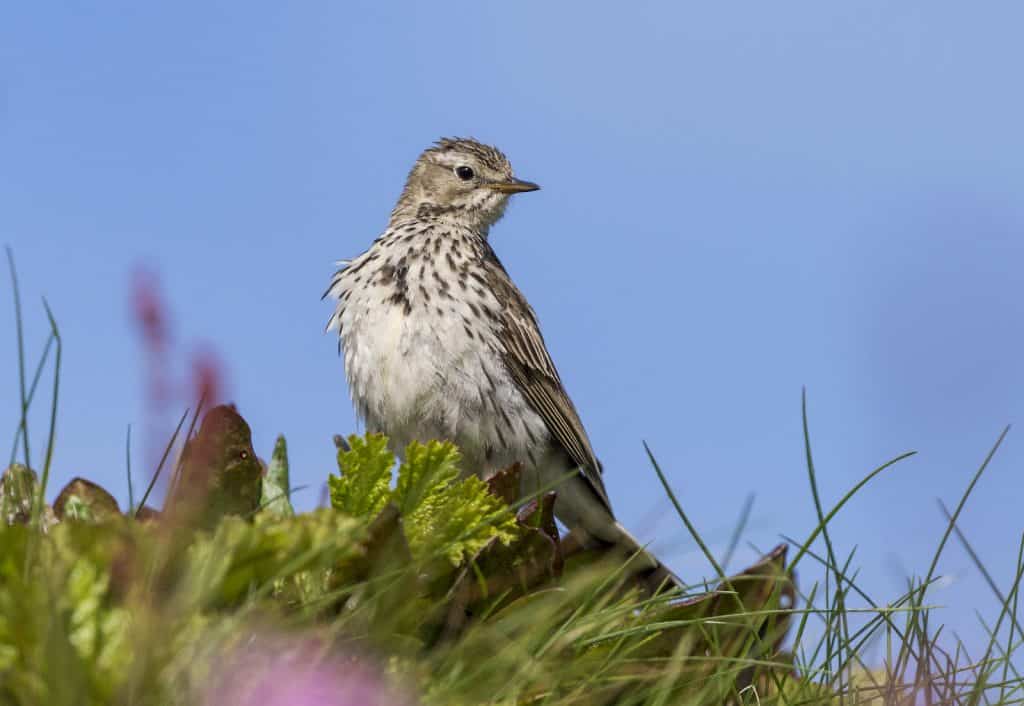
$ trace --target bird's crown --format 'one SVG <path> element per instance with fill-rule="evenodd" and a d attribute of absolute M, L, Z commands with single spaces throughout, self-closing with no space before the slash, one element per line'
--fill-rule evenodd
<path fill-rule="evenodd" d="M 472 138 L 443 137 L 436 141 L 433 146 L 424 151 L 420 159 L 432 159 L 444 163 L 457 161 L 460 157 L 472 156 L 484 167 L 493 171 L 511 176 L 512 172 L 511 164 L 505 154 L 495 147 L 480 142 Z"/>

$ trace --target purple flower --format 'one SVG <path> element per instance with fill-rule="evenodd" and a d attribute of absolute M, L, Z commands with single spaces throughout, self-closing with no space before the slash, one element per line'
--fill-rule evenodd
<path fill-rule="evenodd" d="M 204 706 L 408 706 L 410 702 L 401 696 L 388 684 L 380 670 L 369 660 L 332 653 L 314 641 L 260 640 L 260 644 L 238 650 L 225 661 L 225 669 L 213 687 L 206 692 L 203 702 Z"/>

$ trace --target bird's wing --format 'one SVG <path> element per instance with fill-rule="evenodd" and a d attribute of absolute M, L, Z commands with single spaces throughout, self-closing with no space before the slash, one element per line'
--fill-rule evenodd
<path fill-rule="evenodd" d="M 491 285 L 503 306 L 500 321 L 500 335 L 505 347 L 504 362 L 512 378 L 530 405 L 542 418 L 551 434 L 578 467 L 581 474 L 610 512 L 611 508 L 601 475 L 601 466 L 594 453 L 577 411 L 566 393 L 554 364 L 546 348 L 535 314 L 520 291 L 516 288 L 495 256 Z"/>

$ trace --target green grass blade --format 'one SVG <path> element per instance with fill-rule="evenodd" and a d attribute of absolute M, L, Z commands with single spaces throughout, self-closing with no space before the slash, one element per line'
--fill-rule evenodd
<path fill-rule="evenodd" d="M 727 570 L 750 517 L 755 498 L 755 493 L 749 493 L 746 498 L 739 517 L 730 539 L 728 546 L 721 563 L 723 570 Z"/>
<path fill-rule="evenodd" d="M 727 578 L 724 570 L 714 557 L 683 509 L 647 443 L 643 441 L 643 446 L 654 469 L 677 513 L 693 538 L 715 571 L 718 578 L 723 581 Z"/>
<path fill-rule="evenodd" d="M 186 442 L 192 438 L 197 423 L 205 403 L 206 399 L 205 394 L 199 399 L 188 428 L 185 438 Z M 178 460 L 168 486 L 168 495 L 172 494 L 177 485 L 180 481 L 180 477 L 183 470 L 182 465 L 184 461 L 183 455 Z"/>
<path fill-rule="evenodd" d="M 925 578 L 924 584 L 930 584 L 942 552 L 971 493 L 1010 430 L 1009 424 L 1003 430 L 981 465 L 976 472 L 960 499 L 948 523 L 945 531 L 937 549 L 933 556 L 931 564 Z"/>
<path fill-rule="evenodd" d="M 20 296 L 20 289 L 12 250 L 8 245 L 5 249 L 7 257 L 12 288 L 15 317 L 16 336 L 18 357 L 19 385 L 21 410 L 20 421 L 21 436 L 24 454 L 24 466 L 31 468 L 31 459 L 27 420 L 28 402 L 25 374 L 25 359 L 23 321 Z"/>
<path fill-rule="evenodd" d="M 166 445 L 158 465 L 153 474 L 136 511 L 136 517 L 138 516 L 138 512 L 146 503 L 159 477 L 165 463 L 174 445 L 183 425 L 185 420 L 190 410 L 186 409 L 179 421 L 174 432 Z"/>
<path fill-rule="evenodd" d="M 24 404 L 24 411 L 19 420 L 15 433 L 8 465 L 14 464 L 16 458 L 18 447 L 22 434 L 26 433 L 27 427 L 27 413 L 32 404 L 36 391 L 55 339 L 51 332 L 48 336 L 41 355 L 34 372 L 32 382 L 29 388 L 26 400 Z"/>
<path fill-rule="evenodd" d="M 851 499 L 870 481 L 882 472 L 901 461 L 916 455 L 916 450 L 901 454 L 886 462 L 869 473 L 849 490 L 824 517 L 825 524 L 831 521 L 846 504 Z M 791 570 L 795 568 L 808 549 L 822 531 L 822 525 L 819 524 L 804 543 L 799 547 L 796 555 L 790 563 Z"/>
<path fill-rule="evenodd" d="M 56 347 L 55 351 L 54 378 L 51 400 L 50 421 L 47 443 L 37 498 L 33 510 L 32 527 L 39 527 L 45 504 L 45 495 L 48 484 L 55 443 L 57 415 L 59 398 L 59 388 L 62 360 L 62 342 L 57 324 L 49 305 L 44 298 L 43 303 L 55 342 Z"/>
<path fill-rule="evenodd" d="M 135 511 L 133 481 L 131 466 L 131 424 L 127 425 L 125 450 L 126 466 L 126 474 L 129 496 L 127 514 L 131 514 Z"/>
<path fill-rule="evenodd" d="M 958 526 L 954 524 L 954 531 L 962 546 L 1001 605 L 1006 605 L 1008 599 L 1002 592 L 975 550 Z M 1024 631 L 1017 618 L 1017 600 L 1015 595 L 1014 600 L 1014 608 L 1010 613 L 1012 627 L 1024 638 Z M 948 522 L 952 520 L 952 515 L 942 500 L 937 498 L 938 505 Z M 1012 640 L 1013 630 L 1010 630 L 1010 637 Z"/>

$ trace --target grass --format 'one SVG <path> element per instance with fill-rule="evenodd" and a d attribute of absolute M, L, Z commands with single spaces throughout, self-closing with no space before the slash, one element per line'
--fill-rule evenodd
<path fill-rule="evenodd" d="M 298 703 L 316 687 L 336 704 L 358 703 L 345 695 L 358 685 L 383 703 L 472 704 L 1014 704 L 1024 702 L 1024 682 L 1017 668 L 1024 635 L 1017 610 L 1024 563 L 1023 535 L 1012 585 L 1001 589 L 957 525 L 972 492 L 1009 432 L 1003 429 L 952 510 L 923 577 L 909 580 L 903 593 L 883 602 L 869 595 L 859 583 L 853 551 L 844 554 L 830 533 L 830 522 L 869 482 L 912 454 L 902 454 L 872 470 L 829 508 L 819 493 L 805 400 L 802 411 L 807 477 L 818 523 L 803 540 L 793 539 L 742 573 L 726 574 L 751 508 L 748 499 L 723 558 L 716 557 L 691 522 L 649 447 L 649 459 L 677 513 L 718 578 L 717 586 L 687 585 L 677 595 L 650 597 L 635 591 L 626 566 L 585 555 L 562 557 L 545 526 L 553 521 L 543 496 L 520 508 L 515 535 L 507 508 L 457 520 L 430 514 L 458 492 L 483 503 L 478 489 L 459 486 L 448 473 L 442 446 L 423 452 L 437 472 L 409 466 L 423 490 L 419 506 L 391 510 L 380 478 L 372 478 L 373 503 L 354 495 L 360 475 L 389 468 L 355 439 L 340 457 L 350 504 L 295 516 L 257 511 L 254 517 L 225 517 L 214 531 L 134 520 L 172 454 L 189 413 L 184 413 L 141 500 L 115 521 L 52 523 L 46 498 L 56 434 L 62 343 L 54 316 L 44 305 L 51 330 L 31 374 L 22 336 L 22 310 L 13 258 L 8 250 L 17 332 L 20 418 L 11 453 L 28 467 L 33 458 L 28 416 L 44 373 L 52 372 L 49 422 L 28 523 L 0 526 L 0 704 Z M 940 612 L 928 602 L 943 553 L 952 538 L 960 542 L 991 589 L 996 621 L 984 625 L 988 638 L 976 655 L 940 624 Z M 16 474 L 7 472 L 0 500 L 8 502 Z M 184 438 L 192 438 L 202 407 L 198 405 Z"/>

